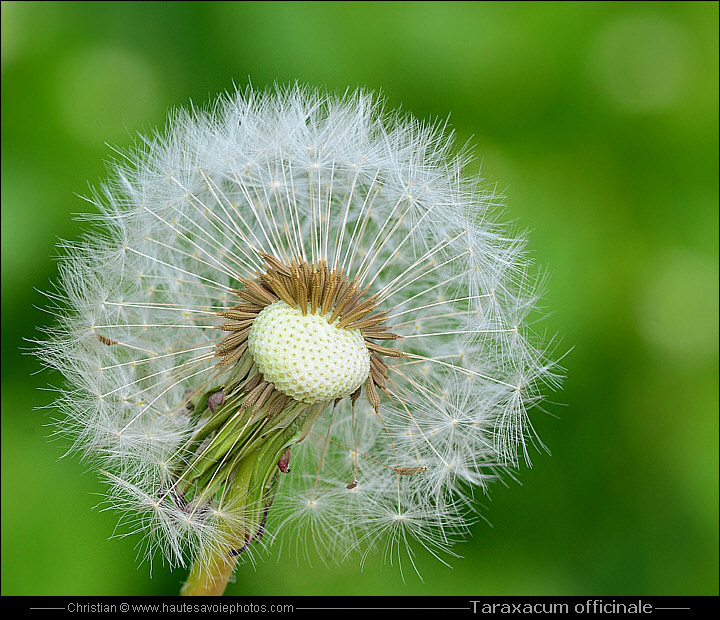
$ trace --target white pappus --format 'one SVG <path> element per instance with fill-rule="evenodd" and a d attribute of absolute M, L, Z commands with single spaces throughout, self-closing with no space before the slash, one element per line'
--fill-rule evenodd
<path fill-rule="evenodd" d="M 557 386 L 558 370 L 527 322 L 537 308 L 538 288 L 522 238 L 513 236 L 497 221 L 498 197 L 467 171 L 467 152 L 456 153 L 452 134 L 445 126 L 386 111 L 380 98 L 361 90 L 338 96 L 296 85 L 257 92 L 250 89 L 220 97 L 211 107 L 173 113 L 165 130 L 145 139 L 114 165 L 110 180 L 90 198 L 100 212 L 90 233 L 81 242 L 65 245 L 52 311 L 58 318 L 35 350 L 44 363 L 67 378 L 54 405 L 61 413 L 57 428 L 102 471 L 110 485 L 106 506 L 122 510 L 130 531 L 144 533 L 148 558 L 157 550 L 172 565 L 193 565 L 184 594 L 221 592 L 237 560 L 286 531 L 330 558 L 380 547 L 395 555 L 414 538 L 433 554 L 445 555 L 474 514 L 472 491 L 528 459 L 528 444 L 538 443 L 526 412 L 541 399 L 541 385 Z"/>

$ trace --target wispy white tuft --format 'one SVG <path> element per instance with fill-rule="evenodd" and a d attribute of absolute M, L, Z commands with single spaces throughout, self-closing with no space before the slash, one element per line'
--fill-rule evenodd
<path fill-rule="evenodd" d="M 105 506 L 123 511 L 127 532 L 146 535 L 149 555 L 158 550 L 171 565 L 184 565 L 232 543 L 228 537 L 240 500 L 189 504 L 172 492 L 172 465 L 187 458 L 186 447 L 198 423 L 185 405 L 187 393 L 220 384 L 229 367 L 218 367 L 214 347 L 222 340 L 217 313 L 238 303 L 232 291 L 262 268 L 261 251 L 285 260 L 327 261 L 377 294 L 407 357 L 389 360 L 389 387 L 394 396 L 383 395 L 379 414 L 362 398 L 353 411 L 347 398 L 320 416 L 307 437 L 293 452 L 290 474 L 283 478 L 272 511 L 275 531 L 285 542 L 300 541 L 300 553 L 319 552 L 324 559 L 379 548 L 392 560 L 414 557 L 407 544 L 415 539 L 431 553 L 444 559 L 474 514 L 474 487 L 486 491 L 488 483 L 529 456 L 529 444 L 538 443 L 527 412 L 540 401 L 542 384 L 554 386 L 558 374 L 528 322 L 537 319 L 538 287 L 523 241 L 497 222 L 498 197 L 464 169 L 469 157 L 457 151 L 447 128 L 384 110 L 382 100 L 362 90 L 338 96 L 294 85 L 261 93 L 249 89 L 222 97 L 205 110 L 175 111 L 164 131 L 148 137 L 113 166 L 112 178 L 90 198 L 99 213 L 87 218 L 96 224 L 82 242 L 66 245 L 56 291 L 49 294 L 57 320 L 37 349 L 44 363 L 67 377 L 54 405 L 61 413 L 58 429 L 104 472 L 110 487 Z"/>

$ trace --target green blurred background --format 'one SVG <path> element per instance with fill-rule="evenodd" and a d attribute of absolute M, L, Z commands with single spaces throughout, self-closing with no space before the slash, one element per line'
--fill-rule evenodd
<path fill-rule="evenodd" d="M 718 5 L 714 2 L 409 3 L 337 2 L 2 2 L 2 594 L 176 594 L 185 574 L 156 563 L 152 570 L 136 561 L 137 537 L 110 541 L 117 515 L 92 509 L 103 488 L 75 457 L 59 460 L 65 444 L 47 440 L 49 413 L 33 410 L 52 398 L 37 388 L 60 380 L 20 353 L 24 338 L 52 319 L 36 309 L 56 272 L 57 238 L 77 238 L 82 228 L 70 215 L 89 208 L 78 196 L 103 179 L 111 145 L 129 146 L 135 134 L 163 124 L 168 108 L 208 99 L 236 85 L 300 82 L 341 90 L 359 85 L 382 90 L 390 103 L 423 118 L 450 117 L 461 143 L 471 139 L 485 177 L 507 195 L 507 217 L 532 230 L 531 245 L 538 263 L 550 268 L 547 330 L 563 335 L 568 376 L 564 390 L 533 420 L 554 456 L 537 454 L 534 468 L 481 500 L 488 523 L 479 522 L 450 569 L 420 552 L 421 581 L 408 569 L 404 575 L 375 555 L 361 570 L 354 559 L 339 567 L 274 553 L 255 568 L 243 565 L 228 593 L 250 595 L 314 594 L 607 595 L 718 594 Z"/>

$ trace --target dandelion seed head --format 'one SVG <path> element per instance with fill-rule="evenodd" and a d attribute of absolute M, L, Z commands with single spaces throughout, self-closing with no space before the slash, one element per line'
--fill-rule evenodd
<path fill-rule="evenodd" d="M 109 485 L 105 506 L 121 512 L 127 534 L 144 533 L 147 558 L 158 552 L 170 565 L 213 564 L 267 547 L 277 538 L 330 559 L 382 548 L 392 558 L 414 538 L 433 555 L 443 557 L 472 521 L 471 487 L 487 488 L 488 483 L 530 456 L 530 446 L 543 447 L 532 428 L 529 411 L 541 401 L 544 387 L 557 388 L 560 371 L 534 327 L 544 279 L 535 275 L 522 235 L 511 234 L 496 217 L 502 199 L 466 170 L 469 152 L 458 152 L 446 127 L 385 110 L 382 100 L 362 90 L 338 96 L 297 86 L 257 92 L 250 89 L 220 97 L 210 108 L 173 112 L 165 129 L 144 138 L 114 166 L 110 180 L 89 198 L 99 213 L 87 217 L 95 227 L 82 241 L 65 245 L 56 289 L 47 293 L 56 322 L 37 346 L 38 357 L 67 378 L 54 404 L 60 413 L 57 432 L 73 439 L 73 447 L 104 472 Z"/>

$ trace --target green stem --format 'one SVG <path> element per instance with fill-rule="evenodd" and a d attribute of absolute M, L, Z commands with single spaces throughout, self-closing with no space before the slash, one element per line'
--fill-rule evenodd
<path fill-rule="evenodd" d="M 221 596 L 224 592 L 228 581 L 234 570 L 238 557 L 230 554 L 230 549 L 235 548 L 242 548 L 246 543 L 248 527 L 245 525 L 232 532 L 232 540 L 230 548 L 214 548 L 209 554 L 205 554 L 195 560 L 187 580 L 181 590 L 181 596 Z M 250 458 L 244 459 L 236 469 L 235 474 L 228 493 L 233 495 L 248 498 L 255 463 L 251 454 Z"/>
<path fill-rule="evenodd" d="M 234 570 L 237 561 L 237 557 L 231 557 L 226 554 L 222 558 L 218 558 L 216 563 L 211 568 L 204 566 L 198 562 L 193 565 L 188 579 L 183 586 L 180 592 L 181 596 L 222 596 L 227 585 L 228 581 Z"/>

